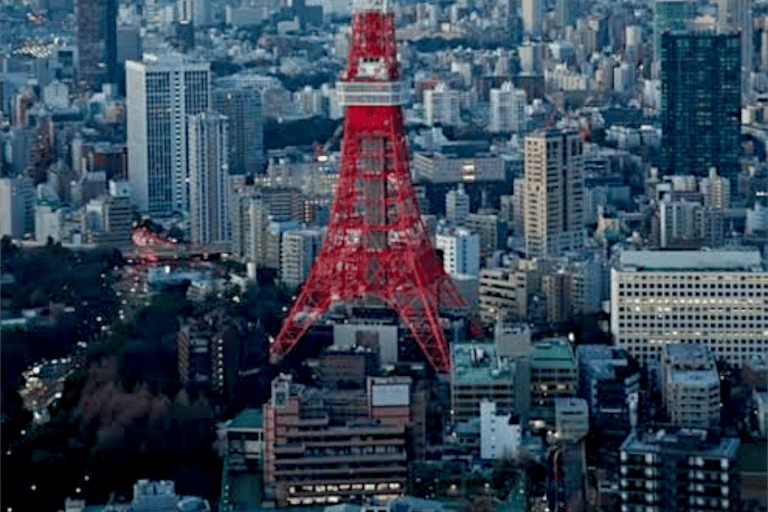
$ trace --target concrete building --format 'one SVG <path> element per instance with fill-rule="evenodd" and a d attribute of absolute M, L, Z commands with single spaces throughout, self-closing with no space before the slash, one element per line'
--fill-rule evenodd
<path fill-rule="evenodd" d="M 264 437 L 262 409 L 246 408 L 234 418 L 216 426 L 219 445 L 219 454 L 224 460 L 222 471 L 222 491 L 219 501 L 219 510 L 223 512 L 232 512 L 246 508 L 251 500 L 255 501 L 261 494 L 260 484 L 263 467 Z"/>
<path fill-rule="evenodd" d="M 526 417 L 528 405 L 528 375 L 524 361 L 498 358 L 494 343 L 456 343 L 451 346 L 452 363 L 451 370 L 451 406 L 453 423 L 468 422 L 480 418 L 480 405 L 485 399 L 494 402 L 497 413 Z"/>
<path fill-rule="evenodd" d="M 465 220 L 465 228 L 478 234 L 480 238 L 480 267 L 486 266 L 487 258 L 491 256 L 498 250 L 506 248 L 506 225 L 499 219 L 499 215 L 495 213 L 485 212 L 480 212 L 476 213 L 470 213 Z"/>
<path fill-rule="evenodd" d="M 394 497 L 403 493 L 406 483 L 408 451 L 412 443 L 411 431 L 418 430 L 417 419 L 423 417 L 416 411 L 417 403 L 413 396 L 410 378 L 397 377 L 369 379 L 366 390 L 336 392 L 308 388 L 294 383 L 285 375 L 273 380 L 271 400 L 264 405 L 264 481 L 273 489 L 276 502 L 280 507 L 312 503 L 338 503 L 351 496 L 381 496 Z"/>
<path fill-rule="evenodd" d="M 155 215 L 169 215 L 175 212 L 187 212 L 189 208 L 189 176 L 187 122 L 189 117 L 208 110 L 210 105 L 210 63 L 193 62 L 180 55 L 165 55 L 161 57 L 152 56 L 141 62 L 133 61 L 126 62 L 126 99 L 129 177 L 132 187 L 132 197 L 139 210 Z"/>
<path fill-rule="evenodd" d="M 523 0 L 521 1 L 523 28 L 525 33 L 535 38 L 542 34 L 545 10 L 546 6 L 544 0 Z"/>
<path fill-rule="evenodd" d="M 686 344 L 669 344 L 663 346 L 661 357 L 662 398 L 669 422 L 675 426 L 708 429 L 718 429 L 720 425 L 721 396 L 720 389 L 720 381 L 714 358 L 706 345 L 694 343 Z"/>
<path fill-rule="evenodd" d="M 504 162 L 500 157 L 487 154 L 476 154 L 471 157 L 461 157 L 447 153 L 433 152 L 418 152 L 414 154 L 411 168 L 416 179 L 425 181 L 432 184 L 467 183 L 489 181 L 505 181 L 505 175 Z"/>
<path fill-rule="evenodd" d="M 546 306 L 546 318 L 548 323 L 555 324 L 565 322 L 572 318 L 573 308 L 572 309 L 571 280 L 571 276 L 563 268 L 560 271 L 543 275 L 541 288 L 545 298 Z"/>
<path fill-rule="evenodd" d="M 579 365 L 580 389 L 579 395 L 586 399 L 590 412 L 590 417 L 596 428 L 602 431 L 611 430 L 628 431 L 637 414 L 637 401 L 640 390 L 640 375 L 639 366 L 629 358 L 626 351 L 606 345 L 579 345 L 576 349 L 576 357 Z"/>
<path fill-rule="evenodd" d="M 46 243 L 49 238 L 55 243 L 61 241 L 62 229 L 62 209 L 60 204 L 56 201 L 45 199 L 39 199 L 35 205 L 35 241 L 42 243 Z"/>
<path fill-rule="evenodd" d="M 281 244 L 281 253 L 280 280 L 291 289 L 297 289 L 304 281 L 309 274 L 313 262 L 321 246 L 323 234 L 321 230 L 313 230 L 306 229 L 302 230 L 292 231 L 283 233 Z"/>
<path fill-rule="evenodd" d="M 204 245 L 213 244 L 228 245 L 231 240 L 230 219 L 231 195 L 229 173 L 229 163 L 228 122 L 227 117 L 208 111 L 190 117 L 188 123 L 190 217 L 191 223 L 191 239 L 193 243 Z"/>
<path fill-rule="evenodd" d="M 622 508 L 628 511 L 644 511 L 651 507 L 658 512 L 675 512 L 683 509 L 741 511 L 740 486 L 737 464 L 740 442 L 738 438 L 719 437 L 702 430 L 681 429 L 677 431 L 633 432 L 622 442 L 620 450 L 620 495 Z"/>
<path fill-rule="evenodd" d="M 450 274 L 464 274 L 472 276 L 478 276 L 480 265 L 480 235 L 463 228 L 457 228 L 446 232 L 437 234 L 435 238 L 435 248 L 443 252 L 443 263 L 445 271 Z"/>
<path fill-rule="evenodd" d="M 703 199 L 703 203 L 705 207 L 716 209 L 724 209 L 730 207 L 731 189 L 731 182 L 726 178 L 718 176 L 716 167 L 709 168 L 709 175 L 700 180 L 700 189 Z"/>
<path fill-rule="evenodd" d="M 549 130 L 532 134 L 525 138 L 525 152 L 524 175 L 525 184 L 524 215 L 526 254 L 528 258 L 543 256 L 557 256 L 569 251 L 577 251 L 583 247 L 585 236 L 583 218 L 584 186 L 583 143 L 577 132 Z"/>
<path fill-rule="evenodd" d="M 480 270 L 479 291 L 480 314 L 482 320 L 487 323 L 494 322 L 498 319 L 505 320 L 521 320 L 527 318 L 530 281 L 531 277 L 528 272 L 524 270 L 504 268 L 494 268 Z"/>
<path fill-rule="evenodd" d="M 212 109 L 228 118 L 229 147 L 229 166 L 231 174 L 239 174 L 260 173 L 264 165 L 264 146 L 262 101 L 261 94 L 252 89 L 241 87 L 215 88 L 212 94 Z"/>
<path fill-rule="evenodd" d="M 522 438 L 522 430 L 518 418 L 511 414 L 497 414 L 496 405 L 494 401 L 483 401 L 480 405 L 480 458 L 486 460 L 514 460 L 519 455 Z"/>
<path fill-rule="evenodd" d="M 511 82 L 505 82 L 499 89 L 494 88 L 490 90 L 490 123 L 489 130 L 494 133 L 505 133 L 520 134 L 524 132 L 526 128 L 526 114 L 525 110 L 527 99 L 525 91 L 514 88 Z"/>
<path fill-rule="evenodd" d="M 464 189 L 464 185 L 460 182 L 455 190 L 454 188 L 446 193 L 446 219 L 454 223 L 458 226 L 463 225 L 470 212 L 470 200 Z"/>
<path fill-rule="evenodd" d="M 551 430 L 555 428 L 555 399 L 575 397 L 577 393 L 579 384 L 578 367 L 571 345 L 567 339 L 553 338 L 534 344 L 530 359 L 530 379 L 531 407 L 530 417 L 532 430 L 546 429 Z"/>
<path fill-rule="evenodd" d="M 578 442 L 585 438 L 589 432 L 590 424 L 590 419 L 589 408 L 586 400 L 581 398 L 563 397 L 555 398 L 555 428 L 551 439 L 558 442 L 564 441 L 571 442 Z"/>
<path fill-rule="evenodd" d="M 456 125 L 460 123 L 460 92 L 449 88 L 444 82 L 440 82 L 432 89 L 425 90 L 423 98 L 424 106 L 424 116 L 425 122 L 428 126 L 439 124 L 450 126 Z"/>
<path fill-rule="evenodd" d="M 738 365 L 754 354 L 768 351 L 768 309 L 764 302 L 768 294 L 768 276 L 758 251 L 623 251 L 611 274 L 611 331 L 617 347 L 625 349 L 642 364 L 658 360 L 663 345 L 681 343 L 701 343 L 709 347 L 714 357 Z"/>
<path fill-rule="evenodd" d="M 85 219 L 86 227 L 83 231 L 86 243 L 90 243 L 123 248 L 130 246 L 131 242 L 131 232 L 133 220 L 133 212 L 130 201 L 130 185 L 126 182 L 109 181 L 109 194 L 98 199 L 92 200 L 86 207 Z"/>

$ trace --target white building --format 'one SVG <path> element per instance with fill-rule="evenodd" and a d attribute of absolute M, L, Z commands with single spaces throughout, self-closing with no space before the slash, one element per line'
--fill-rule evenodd
<path fill-rule="evenodd" d="M 186 212 L 189 207 L 189 185 L 187 123 L 188 117 L 208 110 L 210 103 L 210 63 L 191 62 L 181 55 L 166 55 L 159 57 L 146 55 L 143 62 L 126 61 L 126 100 L 128 156 L 128 173 L 132 188 L 132 197 L 139 210 L 156 215 L 167 215 L 176 212 Z"/>
<path fill-rule="evenodd" d="M 660 248 L 667 248 L 684 243 L 690 243 L 697 239 L 696 223 L 697 213 L 702 207 L 699 203 L 684 200 L 678 201 L 671 201 L 670 196 L 666 196 L 659 206 L 659 224 Z"/>
<path fill-rule="evenodd" d="M 581 398 L 567 397 L 559 397 L 555 399 L 555 428 L 553 437 L 557 441 L 564 441 L 577 442 L 586 437 L 589 431 L 589 409 L 587 401 Z"/>
<path fill-rule="evenodd" d="M 445 271 L 450 274 L 464 274 L 472 276 L 478 276 L 480 264 L 480 235 L 463 228 L 458 228 L 445 233 L 437 233 L 435 241 L 435 248 L 443 251 L 443 262 Z"/>
<path fill-rule="evenodd" d="M 457 125 L 460 121 L 460 92 L 449 88 L 444 82 L 440 82 L 432 89 L 424 91 L 423 99 L 424 105 L 424 118 L 427 125 L 441 124 L 446 125 Z"/>
<path fill-rule="evenodd" d="M 211 0 L 178 0 L 177 9 L 177 20 L 180 22 L 187 22 L 192 23 L 194 27 L 205 27 L 211 25 L 213 20 Z"/>
<path fill-rule="evenodd" d="M 662 349 L 661 363 L 662 381 L 662 396 L 669 422 L 675 426 L 695 428 L 716 429 L 720 428 L 720 405 L 721 397 L 719 376 L 716 365 L 708 346 L 695 343 L 665 345 Z"/>
<path fill-rule="evenodd" d="M 514 459 L 519 455 L 522 433 L 520 421 L 513 421 L 512 414 L 497 414 L 495 401 L 483 401 L 480 405 L 480 458 L 486 460 L 507 460 Z"/>
<path fill-rule="evenodd" d="M 307 230 L 288 231 L 283 233 L 281 243 L 281 279 L 289 288 L 298 288 L 308 275 L 315 257 L 319 251 L 322 241 L 322 230 Z"/>
<path fill-rule="evenodd" d="M 45 243 L 49 238 L 54 242 L 61 241 L 62 221 L 62 211 L 59 205 L 52 201 L 40 199 L 35 206 L 35 241 Z"/>
<path fill-rule="evenodd" d="M 459 226 L 463 224 L 470 212 L 470 202 L 469 197 L 466 193 L 463 184 L 459 183 L 456 189 L 453 189 L 447 192 L 445 201 L 446 209 L 446 218 L 450 221 Z"/>
<path fill-rule="evenodd" d="M 230 240 L 230 188 L 228 150 L 228 120 L 225 116 L 210 112 L 205 112 L 190 117 L 188 129 L 189 140 L 190 213 L 192 242 L 198 244 L 228 244 Z"/>
<path fill-rule="evenodd" d="M 523 26 L 525 33 L 535 37 L 541 35 L 544 18 L 545 8 L 545 4 L 544 0 L 522 0 L 522 10 Z"/>
<path fill-rule="evenodd" d="M 526 124 L 525 112 L 526 104 L 526 94 L 523 90 L 514 88 L 511 82 L 505 82 L 500 89 L 490 89 L 490 131 L 494 133 L 505 132 L 510 132 L 515 134 L 519 134 L 525 130 Z"/>
<path fill-rule="evenodd" d="M 625 349 L 642 363 L 658 360 L 663 346 L 667 344 L 697 342 L 708 346 L 716 359 L 723 359 L 732 364 L 740 364 L 752 355 L 768 351 L 768 276 L 759 251 L 626 251 L 621 254 L 618 264 L 611 272 L 611 332 L 617 346 Z"/>

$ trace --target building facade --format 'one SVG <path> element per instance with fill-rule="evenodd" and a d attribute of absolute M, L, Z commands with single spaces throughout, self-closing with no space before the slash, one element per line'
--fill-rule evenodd
<path fill-rule="evenodd" d="M 626 251 L 621 254 L 618 264 L 611 272 L 611 331 L 617 347 L 625 349 L 642 364 L 659 360 L 662 345 L 678 343 L 701 343 L 708 346 L 715 358 L 739 365 L 747 358 L 756 353 L 768 351 L 768 308 L 765 301 L 768 296 L 768 276 L 758 251 Z"/>
<path fill-rule="evenodd" d="M 663 403 L 667 413 L 667 418 L 671 424 L 676 426 L 709 429 L 719 429 L 720 425 L 721 398 L 720 381 L 714 358 L 706 345 L 694 343 L 663 345 L 661 357 L 662 393 Z"/>
<path fill-rule="evenodd" d="M 228 149 L 228 121 L 225 116 L 211 112 L 205 112 L 190 117 L 188 129 L 189 137 L 189 166 L 191 241 L 197 244 L 221 244 L 228 245 L 231 240 L 230 219 L 231 192 L 230 187 Z"/>
<path fill-rule="evenodd" d="M 132 187 L 132 197 L 139 210 L 155 215 L 166 215 L 187 212 L 189 208 L 189 196 L 188 137 L 187 122 L 189 117 L 207 111 L 210 105 L 210 64 L 192 62 L 180 55 L 168 55 L 161 58 L 154 57 L 141 62 L 133 61 L 126 62 L 126 98 L 129 181 Z"/>
<path fill-rule="evenodd" d="M 212 94 L 212 110 L 227 116 L 229 125 L 229 161 L 230 173 L 239 174 L 260 173 L 264 165 L 264 146 L 262 100 L 260 93 L 252 89 L 234 88 L 215 89 Z"/>
<path fill-rule="evenodd" d="M 514 88 L 511 82 L 506 82 L 498 89 L 490 89 L 490 131 L 494 133 L 505 132 L 509 132 L 515 134 L 519 134 L 525 131 L 526 125 L 526 114 L 525 110 L 527 98 L 524 90 Z"/>
<path fill-rule="evenodd" d="M 525 138 L 524 178 L 525 182 L 524 211 L 524 222 L 526 253 L 528 258 L 543 256 L 559 256 L 566 252 L 579 250 L 583 247 L 585 235 L 583 217 L 584 187 L 583 142 L 577 132 L 554 130 L 533 133 Z"/>
<path fill-rule="evenodd" d="M 735 182 L 739 171 L 741 96 L 741 58 L 740 37 L 738 33 L 693 32 L 666 32 L 662 35 L 661 58 L 661 78 L 662 168 L 665 174 L 707 176 L 711 167 L 716 167 L 721 175 Z"/>

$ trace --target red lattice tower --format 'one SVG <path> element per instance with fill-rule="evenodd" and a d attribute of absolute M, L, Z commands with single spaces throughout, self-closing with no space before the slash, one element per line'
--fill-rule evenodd
<path fill-rule="evenodd" d="M 448 347 L 439 316 L 440 306 L 462 308 L 465 303 L 435 252 L 421 219 L 411 180 L 401 108 L 404 87 L 398 80 L 394 18 L 384 5 L 371 0 L 360 0 L 352 17 L 352 35 L 347 68 L 337 86 L 342 104 L 346 107 L 340 171 L 329 223 L 321 250 L 271 349 L 272 361 L 277 362 L 296 345 L 307 331 L 334 302 L 352 300 L 365 296 L 378 297 L 398 313 L 436 371 L 445 373 L 451 368 Z"/>

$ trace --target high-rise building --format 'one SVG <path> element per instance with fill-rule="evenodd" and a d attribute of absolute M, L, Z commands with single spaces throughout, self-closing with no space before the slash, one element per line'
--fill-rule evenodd
<path fill-rule="evenodd" d="M 752 73 L 754 66 L 754 51 L 753 30 L 752 7 L 752 0 L 717 0 L 718 14 L 718 24 L 723 28 L 732 30 L 736 32 L 740 33 L 741 47 L 742 89 L 742 94 L 749 94 L 750 71 Z"/>
<path fill-rule="evenodd" d="M 142 62 L 130 61 L 126 62 L 127 93 L 126 97 L 129 179 L 131 183 L 133 200 L 139 210 L 155 215 L 169 215 L 175 212 L 186 212 L 189 208 L 189 183 L 187 122 L 189 117 L 208 110 L 210 103 L 210 64 L 190 61 L 179 55 L 166 55 L 162 57 L 153 57 Z"/>
<path fill-rule="evenodd" d="M 464 186 L 461 182 L 456 189 L 449 190 L 446 194 L 446 218 L 460 227 L 465 221 L 470 212 L 470 200 L 468 195 L 465 191 Z"/>
<path fill-rule="evenodd" d="M 576 19 L 578 12 L 576 0 L 555 0 L 554 16 L 554 20 L 559 28 L 564 29 L 575 24 Z"/>
<path fill-rule="evenodd" d="M 662 36 L 661 72 L 662 170 L 668 174 L 707 176 L 711 167 L 716 167 L 721 175 L 734 182 L 739 173 L 741 93 L 740 59 L 741 55 L 739 34 L 701 31 L 684 32 L 665 32 Z"/>
<path fill-rule="evenodd" d="M 33 209 L 34 189 L 30 180 L 25 177 L 15 177 L 13 178 L 0 178 L 0 236 L 7 236 L 18 239 L 22 239 L 30 226 Z"/>
<path fill-rule="evenodd" d="M 524 217 L 526 253 L 528 258 L 544 256 L 558 256 L 566 252 L 582 249 L 584 242 L 583 207 L 584 187 L 583 143 L 578 133 L 573 131 L 549 130 L 534 133 L 525 138 L 524 178 L 525 182 Z"/>
<path fill-rule="evenodd" d="M 622 442 L 620 450 L 620 496 L 622 509 L 628 511 L 653 510 L 659 512 L 673 512 L 681 510 L 722 511 L 741 511 L 740 482 L 737 465 L 740 443 L 738 438 L 719 437 L 704 430 L 680 429 L 679 431 L 633 432 Z"/>
<path fill-rule="evenodd" d="M 708 345 L 715 357 L 732 364 L 739 364 L 754 354 L 768 351 L 768 308 L 765 301 L 768 297 L 768 276 L 758 251 L 623 251 L 616 267 L 611 270 L 611 332 L 618 347 L 625 349 L 643 364 L 659 360 L 662 345 L 678 343 L 700 343 Z"/>
<path fill-rule="evenodd" d="M 703 197 L 705 207 L 717 209 L 724 209 L 730 207 L 731 188 L 729 179 L 718 176 L 716 167 L 709 168 L 709 175 L 700 181 L 700 191 Z"/>
<path fill-rule="evenodd" d="M 687 29 L 687 23 L 693 19 L 695 15 L 695 3 L 690 0 L 655 0 L 653 4 L 654 8 L 653 35 L 653 40 L 654 60 L 658 62 L 661 57 L 661 46 L 662 34 L 666 31 L 681 31 Z"/>
<path fill-rule="evenodd" d="M 490 131 L 495 133 L 504 132 L 510 132 L 514 134 L 519 134 L 525 130 L 526 120 L 525 116 L 526 98 L 526 94 L 523 90 L 514 88 L 511 82 L 505 82 L 500 89 L 490 89 Z"/>
<path fill-rule="evenodd" d="M 202 244 L 228 244 L 230 240 L 230 186 L 228 160 L 228 119 L 224 116 L 210 111 L 190 116 L 188 129 L 189 139 L 189 167 L 191 238 L 193 243 Z"/>
<path fill-rule="evenodd" d="M 190 23 L 196 28 L 209 26 L 213 22 L 211 0 L 178 0 L 177 9 L 177 20 L 181 23 Z"/>
<path fill-rule="evenodd" d="M 708 429 L 720 429 L 720 404 L 721 400 L 720 381 L 714 358 L 708 346 L 694 343 L 663 345 L 660 364 L 662 380 L 661 386 L 663 402 L 669 422 L 675 426 Z"/>
<path fill-rule="evenodd" d="M 449 88 L 443 81 L 436 85 L 434 89 L 425 90 L 423 98 L 424 104 L 424 115 L 425 123 L 430 126 L 436 124 L 449 125 L 457 125 L 460 121 L 460 92 Z"/>
<path fill-rule="evenodd" d="M 281 241 L 281 254 L 280 279 L 289 288 L 296 289 L 303 283 L 309 272 L 322 242 L 322 231 L 305 229 L 283 233 Z"/>
<path fill-rule="evenodd" d="M 77 79 L 81 90 L 98 91 L 103 83 L 115 83 L 119 78 L 119 71 L 117 67 L 117 0 L 76 0 L 75 5 L 76 35 L 78 60 L 77 65 Z"/>
<path fill-rule="evenodd" d="M 437 233 L 435 241 L 435 249 L 443 251 L 443 264 L 446 272 L 450 274 L 464 274 L 472 276 L 478 276 L 480 265 L 480 237 L 478 234 L 462 228 L 458 228 L 451 231 L 443 233 Z"/>
<path fill-rule="evenodd" d="M 264 162 L 264 145 L 262 103 L 261 94 L 252 89 L 240 88 L 215 89 L 212 94 L 213 110 L 227 116 L 229 123 L 229 161 L 231 174 L 251 174 L 261 172 Z"/>
<path fill-rule="evenodd" d="M 531 36 L 536 37 L 540 36 L 542 32 L 542 26 L 544 19 L 545 4 L 544 0 L 521 0 L 523 28 L 525 33 Z"/>

